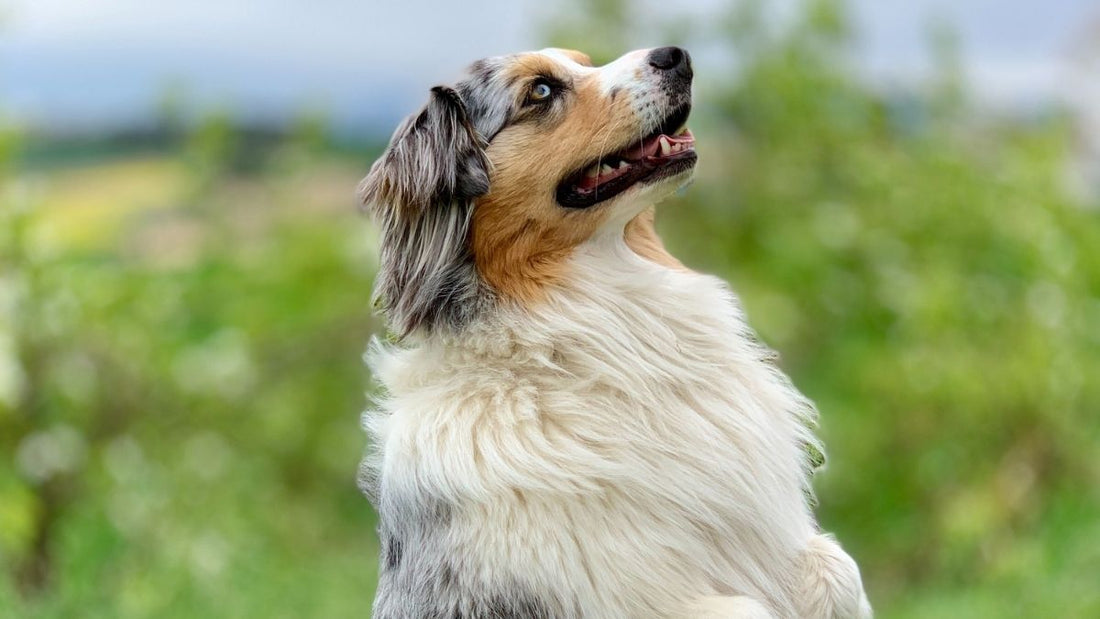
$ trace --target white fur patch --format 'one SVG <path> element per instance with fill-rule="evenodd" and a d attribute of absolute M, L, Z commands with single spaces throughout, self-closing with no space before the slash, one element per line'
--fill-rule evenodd
<path fill-rule="evenodd" d="M 813 407 L 771 363 L 771 353 L 757 344 L 732 293 L 718 278 L 660 267 L 635 255 L 619 237 L 598 237 L 577 249 L 570 286 L 554 290 L 545 304 L 527 309 L 503 307 L 457 335 L 438 334 L 406 348 L 376 346 L 371 358 L 375 373 L 388 392 L 377 412 L 364 417 L 381 452 L 379 467 L 386 486 L 405 495 L 427 495 L 453 506 L 443 552 L 478 567 L 480 580 L 509 579 L 588 618 L 716 616 L 850 616 L 868 611 L 853 561 L 831 540 L 821 541 L 807 503 L 808 479 L 806 444 L 812 444 Z M 740 609 L 737 614 L 721 615 L 720 608 Z"/>
<path fill-rule="evenodd" d="M 610 63 L 599 68 L 599 79 L 603 92 L 608 93 L 615 89 L 625 89 L 632 92 L 649 86 L 642 77 L 643 72 L 646 68 L 646 59 L 650 51 L 648 48 L 630 52 Z"/>

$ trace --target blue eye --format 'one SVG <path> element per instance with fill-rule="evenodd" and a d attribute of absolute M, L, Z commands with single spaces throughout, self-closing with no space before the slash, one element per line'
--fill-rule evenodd
<path fill-rule="evenodd" d="M 553 91 L 552 87 L 548 84 L 544 82 L 536 82 L 531 89 L 529 97 L 531 101 L 542 101 L 547 99 L 552 95 Z"/>

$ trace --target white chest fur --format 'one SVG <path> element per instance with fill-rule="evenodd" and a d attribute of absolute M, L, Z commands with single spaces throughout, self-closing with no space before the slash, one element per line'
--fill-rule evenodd
<path fill-rule="evenodd" d="M 529 590 L 558 599 L 560 612 L 588 617 L 671 616 L 696 596 L 742 594 L 760 600 L 780 616 L 796 615 L 799 580 L 795 563 L 816 529 L 807 504 L 806 443 L 812 443 L 813 408 L 769 362 L 770 352 L 756 344 L 730 291 L 716 278 L 658 266 L 633 254 L 620 240 L 593 241 L 577 250 L 568 287 L 554 290 L 539 307 L 502 311 L 458 336 L 433 336 L 411 348 L 376 347 L 371 363 L 387 394 L 366 420 L 380 450 L 377 463 L 386 490 L 407 497 L 427 495 L 452 507 L 440 553 L 458 558 L 471 581 L 516 580 Z"/>

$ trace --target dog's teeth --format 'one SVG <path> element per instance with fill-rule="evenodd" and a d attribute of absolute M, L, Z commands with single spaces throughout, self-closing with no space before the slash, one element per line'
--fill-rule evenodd
<path fill-rule="evenodd" d="M 659 154 L 663 156 L 668 155 L 671 149 L 670 144 L 668 140 L 664 135 L 659 138 Z"/>
<path fill-rule="evenodd" d="M 594 165 L 586 170 L 585 175 L 588 178 L 595 178 L 599 176 L 600 172 L 600 165 Z"/>
<path fill-rule="evenodd" d="M 600 174 L 608 174 L 612 172 L 613 172 L 613 168 L 608 164 L 607 165 L 606 163 L 601 165 L 599 170 Z"/>
<path fill-rule="evenodd" d="M 629 165 L 626 161 L 622 160 L 621 160 L 616 164 L 616 169 L 621 169 L 629 167 Z"/>

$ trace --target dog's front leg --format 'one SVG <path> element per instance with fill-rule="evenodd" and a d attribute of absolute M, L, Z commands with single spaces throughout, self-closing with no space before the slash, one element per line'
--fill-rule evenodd
<path fill-rule="evenodd" d="M 763 605 L 754 599 L 746 596 L 716 596 L 700 597 L 688 606 L 687 612 L 683 615 L 683 619 L 774 619 L 774 615 Z"/>
<path fill-rule="evenodd" d="M 831 536 L 822 534 L 812 537 L 800 557 L 801 577 L 801 588 L 798 599 L 800 616 L 817 619 L 871 619 L 872 611 L 863 588 L 859 570 L 854 561 Z"/>

